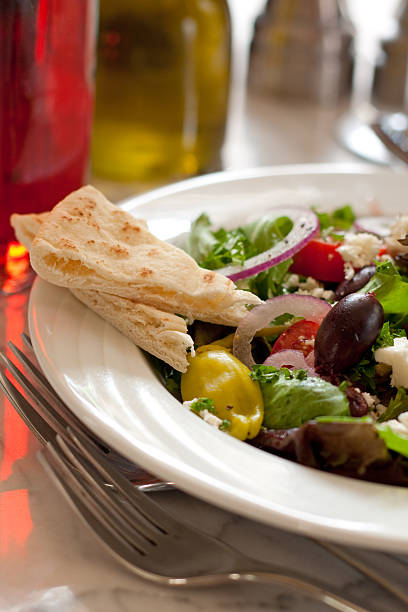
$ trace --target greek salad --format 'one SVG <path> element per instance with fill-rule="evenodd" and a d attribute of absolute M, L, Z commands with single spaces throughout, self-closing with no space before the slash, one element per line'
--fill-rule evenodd
<path fill-rule="evenodd" d="M 189 409 L 215 428 L 261 449 L 315 468 L 363 479 L 404 486 L 408 484 L 408 216 L 356 218 L 352 206 L 347 204 L 331 212 L 293 207 L 274 209 L 261 218 L 234 228 L 215 228 L 206 213 L 195 220 L 183 248 L 204 268 L 218 271 L 232 279 L 240 289 L 251 291 L 261 298 L 262 304 L 250 308 L 236 329 L 197 321 L 192 323 L 189 330 L 194 339 L 195 351 L 190 356 L 188 369 L 183 375 L 157 359 L 156 365 L 169 391 Z"/>

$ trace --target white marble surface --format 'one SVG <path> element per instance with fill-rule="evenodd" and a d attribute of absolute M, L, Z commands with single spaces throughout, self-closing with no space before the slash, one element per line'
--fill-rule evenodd
<path fill-rule="evenodd" d="M 328 609 L 285 588 L 268 586 L 235 584 L 223 587 L 192 590 L 172 590 L 155 586 L 135 576 L 118 564 L 79 520 L 46 475 L 36 458 L 40 446 L 4 398 L 0 398 L 0 610 L 6 612 L 124 612 L 140 610 L 147 612 L 255 612 L 259 611 L 322 612 Z M 312 541 L 253 522 L 210 506 L 180 492 L 155 493 L 156 498 L 184 520 L 200 525 L 203 529 L 220 536 L 253 557 L 283 567 L 297 569 L 306 576 L 317 577 L 339 592 L 374 612 L 397 612 L 408 609 L 381 588 L 324 551 Z M 289 163 L 358 161 L 333 140 L 333 126 L 340 109 L 321 109 L 259 99 L 244 100 L 238 92 L 224 153 L 225 167 L 239 167 Z M 0 299 L 0 345 L 3 349 L 9 339 L 19 343 L 20 334 L 25 328 L 26 294 Z M 408 560 L 374 552 L 358 551 L 369 562 L 404 586 Z M 127 191 L 110 185 L 108 193 L 111 197 L 125 195 Z"/>

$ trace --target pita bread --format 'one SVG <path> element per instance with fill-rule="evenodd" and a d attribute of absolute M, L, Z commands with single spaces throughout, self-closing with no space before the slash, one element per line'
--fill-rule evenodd
<path fill-rule="evenodd" d="M 188 367 L 188 353 L 194 354 L 194 344 L 192 338 L 187 332 L 187 325 L 183 318 L 131 300 L 101 292 L 82 290 L 73 290 L 72 293 L 82 302 L 121 332 L 138 346 L 169 364 L 178 371 L 185 372 Z M 33 240 L 41 225 L 49 213 L 40 214 L 12 215 L 11 222 L 17 239 L 30 251 Z"/>
<path fill-rule="evenodd" d="M 132 300 L 109 294 L 90 290 L 72 290 L 73 295 L 121 332 L 138 346 L 153 355 L 165 361 L 178 371 L 185 372 L 188 367 L 188 353 L 194 354 L 194 341 L 187 332 L 187 326 L 185 321 L 182 317 L 161 311 L 153 307 L 135 302 Z"/>
<path fill-rule="evenodd" d="M 216 272 L 203 269 L 185 252 L 171 244 L 161 241 L 148 231 L 146 223 L 113 205 L 95 188 L 87 186 L 71 194 L 56 206 L 44 220 L 32 243 L 30 255 L 33 268 L 43 278 L 53 284 L 77 290 L 91 290 L 114 295 L 158 308 L 163 311 L 180 314 L 189 318 L 235 326 L 247 312 L 246 304 L 260 304 L 259 298 L 249 292 L 237 290 L 231 280 Z"/>
<path fill-rule="evenodd" d="M 10 218 L 10 223 L 14 230 L 15 235 L 18 241 L 21 243 L 30 251 L 32 242 L 40 227 L 47 217 L 49 213 L 47 212 L 37 214 L 34 213 L 30 214 L 13 214 Z"/>
<path fill-rule="evenodd" d="M 188 334 L 185 320 L 175 314 L 183 311 L 180 293 L 173 290 L 173 298 L 178 295 L 177 308 L 172 311 L 169 304 L 165 303 L 163 308 L 114 293 L 93 289 L 93 277 L 86 275 L 81 279 L 80 288 L 75 287 L 75 275 L 71 276 L 73 272 L 66 273 L 72 261 L 74 272 L 77 265 L 82 269 L 83 261 L 76 253 L 85 249 L 84 244 L 92 248 L 93 261 L 97 271 L 97 287 L 106 274 L 111 284 L 116 263 L 122 248 L 129 251 L 129 258 L 140 247 L 157 249 L 154 255 L 162 265 L 162 259 L 170 251 L 174 265 L 180 260 L 186 275 L 186 270 L 194 274 L 196 286 L 200 280 L 205 286 L 194 290 L 192 301 L 196 308 L 200 298 L 211 315 L 210 319 L 194 310 L 194 315 L 198 318 L 218 323 L 236 324 L 247 312 L 245 303 L 258 303 L 259 299 L 251 293 L 236 290 L 232 282 L 218 274 L 203 270 L 184 252 L 155 238 L 148 230 L 145 221 L 137 220 L 113 206 L 95 188 L 87 187 L 73 193 L 60 204 L 68 202 L 68 206 L 59 206 L 58 214 L 53 211 L 49 213 L 22 215 L 12 214 L 11 222 L 18 240 L 23 243 L 30 252 L 33 260 L 33 241 L 40 252 L 48 249 L 53 254 L 63 252 L 67 262 L 62 274 L 64 282 L 56 283 L 53 273 L 46 268 L 47 274 L 38 273 L 52 283 L 67 286 L 78 299 L 110 323 L 138 346 L 161 359 L 183 373 L 188 367 L 188 354 L 194 351 L 193 339 Z M 207 272 L 216 282 L 216 288 L 209 283 L 210 289 L 220 305 L 225 305 L 225 309 L 215 313 L 213 303 L 210 308 L 204 303 L 208 281 L 202 281 Z M 159 286 L 158 296 L 154 296 L 154 287 L 150 286 L 148 294 L 153 302 L 162 304 L 166 289 Z M 142 292 L 144 273 L 136 275 L 138 296 Z M 102 262 L 98 262 L 97 243 L 101 248 Z M 73 227 L 80 225 L 79 232 L 69 230 Z M 56 231 L 56 240 L 48 238 Z M 189 283 L 189 290 L 194 289 L 194 283 Z M 56 274 L 60 279 L 61 271 L 57 268 Z M 189 307 L 186 311 L 192 317 L 192 312 Z M 99 274 L 98 266 L 102 268 L 103 274 Z M 121 283 L 115 286 L 123 287 L 123 278 Z M 77 232 L 80 239 L 75 243 Z M 124 238 L 118 227 L 123 230 Z M 142 260 L 145 252 L 142 248 Z"/>

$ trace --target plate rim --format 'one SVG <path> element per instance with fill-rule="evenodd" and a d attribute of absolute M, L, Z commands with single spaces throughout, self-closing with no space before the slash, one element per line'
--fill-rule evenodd
<path fill-rule="evenodd" d="M 364 162 L 343 162 L 341 163 L 308 163 L 250 167 L 241 169 L 227 169 L 181 180 L 149 190 L 143 193 L 130 196 L 119 201 L 117 205 L 122 209 L 128 211 L 132 210 L 134 206 L 138 207 L 152 200 L 167 196 L 193 188 L 211 185 L 217 183 L 223 183 L 238 179 L 248 179 L 264 177 L 299 175 L 304 174 L 308 175 L 313 174 L 334 174 L 338 175 L 345 174 L 357 175 L 361 174 L 376 175 L 383 174 L 408 175 L 408 170 L 404 166 L 380 167 Z"/>

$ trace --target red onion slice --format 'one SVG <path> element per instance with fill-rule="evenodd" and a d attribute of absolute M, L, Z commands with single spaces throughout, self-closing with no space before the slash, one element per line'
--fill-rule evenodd
<path fill-rule="evenodd" d="M 380 237 L 385 237 L 389 235 L 390 231 L 390 227 L 395 221 L 395 217 L 381 216 L 370 216 L 366 217 L 362 217 L 356 220 L 354 224 L 355 229 L 359 232 L 364 232 L 374 234 Z"/>
<path fill-rule="evenodd" d="M 289 258 L 294 254 L 302 249 L 319 231 L 319 221 L 314 212 L 306 209 L 291 207 L 282 209 L 273 209 L 268 215 L 272 220 L 281 216 L 288 216 L 293 222 L 293 228 L 286 237 L 270 249 L 245 261 L 243 265 L 231 265 L 217 270 L 217 272 L 229 277 L 231 280 L 235 281 L 252 276 Z"/>
<path fill-rule="evenodd" d="M 274 366 L 278 369 L 282 367 L 292 367 L 295 369 L 302 369 L 307 371 L 311 376 L 316 375 L 314 368 L 310 365 L 307 362 L 304 355 L 301 351 L 289 349 L 285 349 L 271 355 L 264 361 L 264 365 Z"/>
<path fill-rule="evenodd" d="M 274 297 L 268 300 L 264 303 L 251 309 L 245 317 L 240 322 L 235 333 L 233 343 L 233 354 L 242 362 L 250 368 L 255 365 L 251 351 L 251 342 L 257 331 L 266 327 L 279 315 L 286 313 L 312 321 L 316 322 L 320 324 L 323 319 L 331 308 L 330 304 L 320 299 L 311 296 L 295 294 Z"/>

